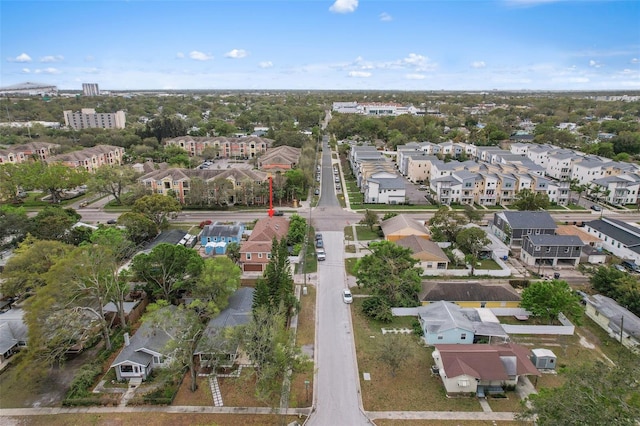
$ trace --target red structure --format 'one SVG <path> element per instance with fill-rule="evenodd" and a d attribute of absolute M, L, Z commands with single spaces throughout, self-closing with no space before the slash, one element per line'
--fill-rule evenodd
<path fill-rule="evenodd" d="M 269 218 L 274 216 L 273 203 L 273 195 L 272 182 L 272 178 L 273 177 L 269 176 L 269 197 L 270 207 L 268 211 Z"/>

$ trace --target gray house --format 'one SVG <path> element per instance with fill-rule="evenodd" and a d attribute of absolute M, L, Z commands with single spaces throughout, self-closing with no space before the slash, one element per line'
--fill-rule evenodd
<path fill-rule="evenodd" d="M 579 262 L 582 250 L 584 244 L 579 237 L 570 235 L 542 235 L 525 235 L 523 239 L 522 248 L 520 256 L 521 260 L 526 264 L 532 266 L 577 266 Z"/>
<path fill-rule="evenodd" d="M 493 222 L 490 227 L 491 232 L 511 247 L 518 247 L 522 245 L 524 236 L 529 235 L 554 235 L 557 225 L 549 213 L 545 211 L 505 211 L 494 214 Z"/>
<path fill-rule="evenodd" d="M 115 369 L 116 375 L 118 380 L 134 379 L 140 379 L 145 380 L 154 368 L 169 366 L 171 360 L 166 353 L 166 348 L 171 338 L 166 332 L 158 328 L 154 328 L 153 324 L 149 321 L 145 321 L 136 332 L 134 336 L 130 337 L 125 333 L 125 338 L 124 347 L 113 362 L 110 367 Z M 169 306 L 162 309 L 175 309 L 175 306 Z"/>
<path fill-rule="evenodd" d="M 472 344 L 474 340 L 474 328 L 472 323 L 466 316 L 461 313 L 459 306 L 449 302 L 441 301 L 429 305 L 421 309 L 419 315 L 419 320 L 424 332 L 424 338 L 427 344 L 431 345 L 438 344 Z"/>
<path fill-rule="evenodd" d="M 201 366 L 205 366 L 215 357 L 222 360 L 224 365 L 233 365 L 234 361 L 238 358 L 238 344 L 225 338 L 225 330 L 231 328 L 248 323 L 251 318 L 251 313 L 253 300 L 254 288 L 250 287 L 240 287 L 229 299 L 228 306 L 215 317 L 210 320 L 198 345 L 194 353 L 199 359 Z"/>

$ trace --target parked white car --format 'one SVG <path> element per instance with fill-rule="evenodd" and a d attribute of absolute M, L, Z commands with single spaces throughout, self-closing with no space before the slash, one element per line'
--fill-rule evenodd
<path fill-rule="evenodd" d="M 348 289 L 344 289 L 342 293 L 342 296 L 344 303 L 349 304 L 351 304 L 353 300 L 353 297 L 351 291 Z"/>

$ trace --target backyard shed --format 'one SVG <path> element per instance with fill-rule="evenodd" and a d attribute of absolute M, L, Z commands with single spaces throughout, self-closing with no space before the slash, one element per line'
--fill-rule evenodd
<path fill-rule="evenodd" d="M 539 369 L 555 369 L 556 365 L 557 358 L 555 354 L 551 350 L 542 348 L 532 350 L 531 360 L 535 367 Z"/>

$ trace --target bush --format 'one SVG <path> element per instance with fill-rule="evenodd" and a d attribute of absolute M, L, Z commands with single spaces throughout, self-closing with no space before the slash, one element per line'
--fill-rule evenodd
<path fill-rule="evenodd" d="M 418 319 L 414 319 L 412 323 L 412 333 L 417 336 L 421 337 L 424 335 L 424 331 L 420 322 Z"/>
<path fill-rule="evenodd" d="M 103 372 L 100 365 L 90 364 L 82 367 L 75 376 L 70 386 L 70 388 L 67 394 L 67 399 L 78 398 L 84 397 L 90 394 L 90 389 L 93 385 L 97 377 Z"/>
<path fill-rule="evenodd" d="M 393 317 L 390 306 L 388 304 L 382 297 L 378 296 L 375 296 L 364 299 L 362 306 L 362 312 L 368 317 L 372 319 L 387 323 L 391 322 Z"/>

